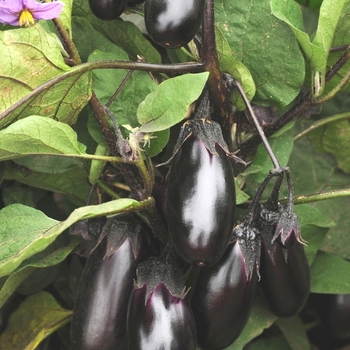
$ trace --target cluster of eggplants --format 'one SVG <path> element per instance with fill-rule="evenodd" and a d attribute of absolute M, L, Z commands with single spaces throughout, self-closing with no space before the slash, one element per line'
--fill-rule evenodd
<path fill-rule="evenodd" d="M 127 6 L 135 6 L 143 3 L 145 0 L 89 0 L 90 9 L 95 16 L 103 20 L 108 21 L 113 20 L 119 17 L 125 10 Z"/>

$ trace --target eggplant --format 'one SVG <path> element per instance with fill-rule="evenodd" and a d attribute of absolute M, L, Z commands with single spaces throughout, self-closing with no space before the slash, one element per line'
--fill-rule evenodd
<path fill-rule="evenodd" d="M 129 350 L 196 350 L 196 330 L 192 313 L 189 304 L 185 298 L 186 294 L 184 285 L 185 278 L 182 272 L 174 265 L 160 258 L 151 258 L 137 267 L 137 277 L 134 284 L 134 289 L 130 297 L 128 309 L 127 327 Z"/>
<path fill-rule="evenodd" d="M 184 142 L 176 153 L 168 175 L 167 194 L 167 220 L 170 237 L 180 256 L 189 263 L 200 266 L 213 265 L 223 254 L 229 242 L 234 221 L 235 199 L 234 177 L 231 165 L 230 159 L 219 145 L 215 143 L 215 154 L 211 153 L 204 143 L 196 135 L 191 134 Z"/>
<path fill-rule="evenodd" d="M 146 0 L 144 8 L 145 23 L 148 34 L 154 42 L 166 48 L 178 48 L 186 44 L 193 39 L 198 30 L 203 20 L 205 0 Z"/>
<path fill-rule="evenodd" d="M 128 3 L 128 0 L 89 0 L 89 2 L 90 8 L 94 15 L 100 19 L 108 21 L 113 20 L 119 17 L 125 10 Z"/>
<path fill-rule="evenodd" d="M 245 261 L 244 242 L 236 241 L 230 244 L 222 258 L 214 266 L 201 269 L 198 276 L 192 297 L 191 304 L 195 320 L 197 332 L 197 341 L 202 349 L 218 350 L 226 348 L 238 338 L 245 326 L 249 318 L 255 297 L 258 279 L 256 267 L 249 274 Z"/>
<path fill-rule="evenodd" d="M 71 350 L 110 350 L 125 349 L 126 335 L 127 306 L 133 287 L 133 280 L 135 276 L 136 266 L 141 258 L 141 254 L 144 249 L 144 243 L 139 241 L 139 225 L 118 221 L 117 223 L 121 231 L 134 227 L 135 238 L 131 232 L 127 232 L 126 238 L 122 235 L 118 238 L 119 242 L 116 246 L 116 230 L 110 232 L 110 237 L 104 237 L 101 242 L 92 252 L 86 263 L 80 280 L 76 298 L 71 326 Z M 114 225 L 107 221 L 106 226 L 109 232 Z"/>
<path fill-rule="evenodd" d="M 277 243 L 271 244 L 269 240 L 266 236 L 262 236 L 262 242 L 261 263 L 260 267 L 261 279 L 260 284 L 270 308 L 275 315 L 281 317 L 289 317 L 299 313 L 307 301 L 310 291 L 310 272 L 308 262 L 304 250 L 303 245 L 297 242 L 296 244 L 287 249 L 283 248 Z"/>
<path fill-rule="evenodd" d="M 316 297 L 318 309 L 324 328 L 324 331 L 332 337 L 338 339 L 350 339 L 350 294 L 318 294 L 313 296 Z"/>

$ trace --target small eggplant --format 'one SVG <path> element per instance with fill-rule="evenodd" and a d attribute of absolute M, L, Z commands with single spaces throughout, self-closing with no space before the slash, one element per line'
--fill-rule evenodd
<path fill-rule="evenodd" d="M 232 158 L 238 159 L 229 150 L 223 137 L 220 125 L 211 119 L 212 111 L 208 91 L 205 91 L 193 119 L 185 122 L 181 129 L 173 154 L 165 164 L 172 162 L 167 179 L 167 193 L 166 198 L 167 220 L 169 234 L 178 254 L 188 263 L 202 267 L 212 265 L 217 262 L 224 253 L 230 239 L 235 218 L 234 216 L 236 204 L 234 178 L 231 162 Z"/>
<path fill-rule="evenodd" d="M 174 1 L 168 0 L 146 0 L 144 9 L 146 29 L 153 41 L 166 48 L 177 48 L 183 46 L 193 39 L 199 28 L 203 20 L 205 0 L 178 0 Z"/>
<path fill-rule="evenodd" d="M 255 250 L 250 249 L 255 246 L 253 242 L 257 243 L 257 250 L 260 249 L 259 237 L 254 237 L 253 241 L 248 242 L 249 250 L 247 247 L 247 241 L 242 239 L 237 240 L 230 244 L 222 258 L 214 266 L 203 268 L 199 273 L 194 290 L 191 304 L 195 320 L 197 331 L 197 341 L 203 350 L 219 350 L 227 347 L 236 340 L 244 328 L 249 318 L 255 297 L 258 278 L 256 266 L 247 266 L 245 262 L 250 258 L 253 261 L 257 259 L 253 256 L 246 256 Z"/>
<path fill-rule="evenodd" d="M 184 276 L 179 270 L 157 258 L 153 258 L 139 265 L 137 271 L 137 278 L 129 301 L 127 325 L 128 341 L 130 350 L 196 350 L 196 330 L 191 309 L 185 297 L 184 286 Z"/>
<path fill-rule="evenodd" d="M 301 311 L 307 300 L 310 292 L 310 272 L 308 262 L 302 244 L 298 243 L 287 249 L 283 248 L 275 241 L 272 245 L 270 242 L 271 237 L 268 238 L 263 236 L 260 271 L 262 277 L 260 283 L 271 310 L 276 316 L 283 317 L 289 317 L 294 315 Z"/>
<path fill-rule="evenodd" d="M 126 236 L 120 231 L 122 240 L 118 237 L 119 242 L 116 246 L 115 232 L 109 232 L 110 236 L 104 237 L 102 241 L 91 254 L 86 263 L 80 280 L 76 298 L 71 326 L 71 350 L 110 350 L 125 349 L 127 308 L 129 298 L 132 291 L 135 274 L 136 266 L 140 258 L 140 252 L 142 247 L 138 238 L 139 233 L 139 225 L 121 221 L 117 218 L 117 223 L 121 230 L 135 227 L 135 237 L 133 237 L 132 232 L 128 232 Z M 108 230 L 113 227 L 108 220 L 106 224 Z"/>
<path fill-rule="evenodd" d="M 134 289 L 131 295 L 130 299 L 128 315 L 128 329 L 129 349 L 136 350 L 196 350 L 195 331 L 195 327 L 192 313 L 187 300 L 174 297 L 162 282 L 154 288 L 145 304 L 146 290 L 146 285 L 140 289 Z"/>
<path fill-rule="evenodd" d="M 129 0 L 89 0 L 89 2 L 90 8 L 94 15 L 99 18 L 106 21 L 113 20 L 117 18 L 123 13 L 126 8 L 128 1 Z"/>

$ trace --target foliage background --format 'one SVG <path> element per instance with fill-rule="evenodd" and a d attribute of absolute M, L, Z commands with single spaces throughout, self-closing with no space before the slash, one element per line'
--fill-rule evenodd
<path fill-rule="evenodd" d="M 69 228 L 78 221 L 127 210 L 137 210 L 147 204 L 128 198 L 110 200 L 102 204 L 85 206 L 92 184 L 107 188 L 103 170 L 106 163 L 117 159 L 110 157 L 107 144 L 88 104 L 94 93 L 105 105 L 123 80 L 128 70 L 118 68 L 117 60 L 136 60 L 140 55 L 149 63 L 177 63 L 190 61 L 195 53 L 183 49 L 165 50 L 153 45 L 133 22 L 134 18 L 127 14 L 120 20 L 105 22 L 95 18 L 84 0 L 64 0 L 65 5 L 61 20 L 76 46 L 82 61 L 71 67 L 53 24 L 43 21 L 28 28 L 2 27 L 0 33 L 0 179 L 1 183 L 0 240 L 0 344 L 5 349 L 53 349 L 54 342 L 61 349 L 67 349 L 69 326 L 77 285 L 85 260 L 72 253 L 80 242 L 79 238 L 69 234 Z M 344 51 L 330 51 L 331 47 L 350 44 L 350 1 L 299 1 L 302 7 L 293 0 L 215 0 L 215 13 L 217 48 L 221 67 L 240 81 L 253 104 L 260 106 L 271 106 L 276 118 L 295 105 L 300 92 L 311 92 L 312 105 L 285 127 L 270 137 L 270 142 L 280 162 L 290 167 L 296 195 L 296 211 L 301 222 L 303 238 L 309 242 L 306 251 L 311 270 L 311 293 L 350 294 L 349 196 L 350 192 L 350 103 L 348 78 L 350 66 L 349 62 L 326 84 L 325 75 Z M 165 82 L 158 86 L 147 72 L 135 71 L 110 107 L 120 124 L 155 134 L 145 151 L 153 158 L 167 146 L 170 150 L 173 142 L 170 133 L 185 116 L 188 106 L 198 98 L 208 78 L 208 73 L 186 74 L 175 78 L 161 73 Z M 278 319 L 271 314 L 259 293 L 248 325 L 238 340 L 227 349 L 238 350 L 250 342 L 250 349 L 308 349 L 316 341 L 311 332 L 319 326 L 320 320 L 312 306 L 312 297 L 301 314 L 288 319 Z M 236 177 L 242 214 L 245 201 L 252 196 L 272 165 L 262 145 L 257 150 L 251 149 L 248 156 L 253 165 Z M 232 101 L 237 108 L 236 115 L 243 109 L 242 101 L 233 93 Z M 243 143 L 252 132 L 248 130 L 238 135 Z M 344 79 L 342 91 L 332 94 Z M 317 194 L 307 201 L 302 197 L 310 194 Z M 131 129 L 122 128 L 125 137 Z M 319 126 L 310 130 L 310 125 Z M 300 134 L 306 128 L 309 132 Z"/>

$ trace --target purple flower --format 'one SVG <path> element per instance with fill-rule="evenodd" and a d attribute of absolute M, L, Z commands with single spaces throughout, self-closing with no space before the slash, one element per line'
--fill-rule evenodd
<path fill-rule="evenodd" d="M 0 22 L 4 24 L 9 24 L 13 26 L 20 26 L 24 25 L 27 27 L 32 24 L 34 24 L 34 20 L 50 19 L 57 18 L 61 14 L 62 8 L 64 4 L 59 1 L 47 2 L 38 2 L 34 0 L 0 0 Z"/>

